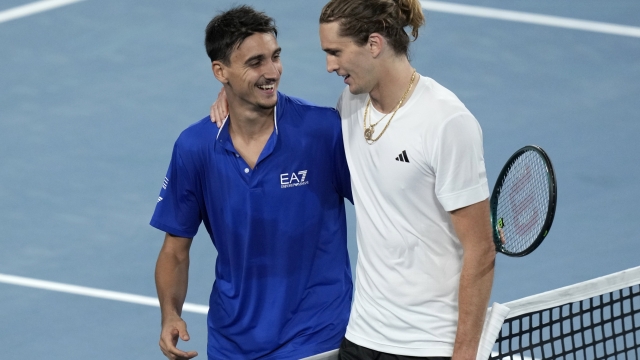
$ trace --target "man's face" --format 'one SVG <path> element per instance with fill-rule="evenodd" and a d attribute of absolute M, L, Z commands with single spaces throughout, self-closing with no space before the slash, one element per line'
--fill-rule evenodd
<path fill-rule="evenodd" d="M 344 83 L 348 85 L 349 89 L 352 94 L 360 94 L 370 92 L 374 85 L 372 82 L 374 79 L 371 66 L 372 56 L 366 45 L 362 46 L 358 46 L 352 39 L 339 35 L 339 22 L 332 22 L 320 24 L 320 38 L 322 49 L 326 53 L 327 71 L 336 73 L 344 78 Z"/>
<path fill-rule="evenodd" d="M 282 71 L 282 65 L 280 61 L 280 49 L 274 34 L 256 33 L 245 39 L 237 49 L 233 51 L 230 57 L 230 66 L 226 67 L 225 75 L 231 91 L 226 96 L 235 97 L 242 103 L 262 109 L 271 109 L 277 104 L 277 90 Z"/>

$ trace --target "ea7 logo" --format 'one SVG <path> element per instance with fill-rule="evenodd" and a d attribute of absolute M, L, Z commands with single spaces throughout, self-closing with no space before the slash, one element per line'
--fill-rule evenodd
<path fill-rule="evenodd" d="M 280 178 L 281 188 L 286 188 L 298 186 L 306 185 L 310 182 L 305 181 L 307 174 L 307 170 L 303 170 L 298 172 L 290 173 L 286 173 L 280 174 Z"/>

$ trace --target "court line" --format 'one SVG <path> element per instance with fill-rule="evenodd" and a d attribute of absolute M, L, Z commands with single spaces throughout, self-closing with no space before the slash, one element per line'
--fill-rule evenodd
<path fill-rule="evenodd" d="M 60 7 L 83 1 L 86 0 L 43 0 L 19 6 L 6 10 L 0 11 L 0 23 L 24 17 L 38 13 L 48 11 Z"/>
<path fill-rule="evenodd" d="M 530 13 L 484 7 L 458 4 L 436 1 L 420 1 L 423 9 L 439 12 L 478 17 L 488 18 L 509 21 L 527 23 L 546 26 L 572 29 L 616 35 L 634 37 L 640 38 L 640 27 L 636 27 L 616 24 L 583 20 Z"/>
<path fill-rule="evenodd" d="M 73 294 L 111 300 L 131 303 L 149 306 L 159 307 L 159 302 L 157 298 L 93 288 L 73 285 L 30 278 L 3 274 L 0 273 L 0 283 L 2 283 L 35 288 Z M 208 306 L 189 303 L 185 303 L 183 307 L 183 311 L 188 312 L 204 314 L 208 314 Z"/>

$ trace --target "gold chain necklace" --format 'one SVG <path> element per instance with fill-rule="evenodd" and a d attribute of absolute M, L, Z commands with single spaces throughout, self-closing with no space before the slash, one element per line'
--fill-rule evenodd
<path fill-rule="evenodd" d="M 399 109 L 403 103 L 407 95 L 412 87 L 416 73 L 415 69 L 412 74 L 411 79 L 409 86 L 396 106 L 392 113 L 391 117 L 379 135 L 374 140 L 373 135 L 375 130 L 375 126 L 381 122 L 388 114 L 386 114 L 378 121 L 374 124 L 367 125 L 367 119 L 369 107 L 371 103 L 371 98 L 369 97 L 365 108 L 363 121 L 364 135 L 366 142 L 370 145 L 377 141 L 382 136 L 393 119 L 396 113 Z"/>

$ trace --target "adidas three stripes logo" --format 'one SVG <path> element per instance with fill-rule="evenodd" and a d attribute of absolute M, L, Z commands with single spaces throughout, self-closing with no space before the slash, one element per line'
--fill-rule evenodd
<path fill-rule="evenodd" d="M 406 152 L 407 151 L 403 150 L 402 153 L 400 153 L 398 157 L 395 158 L 396 161 L 404 162 L 408 163 L 410 162 Z"/>

